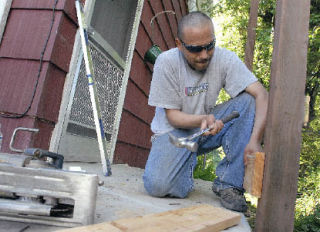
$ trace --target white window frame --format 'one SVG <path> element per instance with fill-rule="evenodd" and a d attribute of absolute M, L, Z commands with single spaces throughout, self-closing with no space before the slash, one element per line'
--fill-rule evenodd
<path fill-rule="evenodd" d="M 0 45 L 2 40 L 2 39 L 6 24 L 8 15 L 9 13 L 12 2 L 12 0 L 1 0 L 0 3 Z"/>

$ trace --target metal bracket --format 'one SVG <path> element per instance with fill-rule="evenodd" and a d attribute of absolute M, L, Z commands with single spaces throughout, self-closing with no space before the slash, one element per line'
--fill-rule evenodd
<path fill-rule="evenodd" d="M 38 131 L 39 133 L 39 129 L 33 128 L 27 128 L 21 127 L 17 127 L 14 131 L 10 141 L 9 147 L 11 151 L 22 153 L 25 151 L 23 150 L 14 148 L 13 146 L 16 135 L 19 130 L 33 132 L 37 133 Z"/>

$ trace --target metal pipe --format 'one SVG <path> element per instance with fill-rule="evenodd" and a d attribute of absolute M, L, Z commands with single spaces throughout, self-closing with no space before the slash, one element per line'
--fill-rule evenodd
<path fill-rule="evenodd" d="M 51 206 L 42 204 L 34 203 L 29 201 L 11 200 L 0 199 L 0 213 L 24 214 L 30 215 L 49 216 L 50 216 Z"/>
<path fill-rule="evenodd" d="M 107 152 L 107 144 L 104 131 L 100 106 L 98 101 L 96 85 L 95 84 L 94 73 L 91 55 L 88 46 L 89 42 L 87 32 L 87 26 L 84 21 L 83 12 L 81 8 L 81 4 L 79 0 L 75 0 L 76 7 L 76 11 L 78 19 L 79 29 L 81 39 L 82 49 L 84 57 L 86 72 L 88 80 L 88 84 L 92 106 L 95 125 L 96 127 L 97 138 L 99 147 L 103 173 L 105 176 L 109 176 L 112 174 L 111 170 L 111 166 Z"/>

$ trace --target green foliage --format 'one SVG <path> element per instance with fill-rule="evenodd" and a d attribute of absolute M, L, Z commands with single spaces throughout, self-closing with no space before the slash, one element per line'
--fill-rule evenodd
<path fill-rule="evenodd" d="M 247 33 L 247 26 L 249 18 L 249 8 L 250 6 L 249 1 L 245 0 L 235 1 L 221 0 L 214 6 L 210 15 L 214 20 L 216 28 L 216 34 L 218 41 L 219 46 L 228 48 L 230 50 L 236 52 L 239 57 L 243 59 L 244 55 L 245 44 Z"/>
<path fill-rule="evenodd" d="M 230 97 L 224 89 L 222 89 L 219 94 L 218 99 L 216 103 L 216 104 L 220 104 L 230 99 Z"/>
<path fill-rule="evenodd" d="M 213 17 L 215 23 L 217 42 L 219 46 L 229 48 L 227 49 L 234 51 L 244 61 L 245 50 L 245 46 L 247 38 L 247 28 L 249 19 L 250 5 L 250 0 L 233 1 L 225 0 L 221 0 L 211 8 L 210 16 Z M 253 71 L 266 88 L 269 88 L 270 70 L 273 47 L 272 45 L 273 37 L 273 28 L 275 8 L 275 0 L 265 0 L 260 2 L 256 32 L 255 55 L 254 53 Z"/>
<path fill-rule="evenodd" d="M 267 7 L 267 10 L 270 10 L 270 13 L 266 13 L 262 14 L 260 8 L 260 11 L 257 23 L 256 34 L 255 50 L 253 64 L 253 71 L 255 75 L 256 75 L 266 88 L 269 88 L 270 70 L 272 57 L 273 47 L 273 30 L 272 25 L 273 21 L 273 17 L 269 16 L 268 18 L 266 15 L 273 15 L 274 8 Z"/>
<path fill-rule="evenodd" d="M 307 128 L 303 129 L 302 136 L 302 144 L 300 158 L 300 164 L 297 199 L 296 201 L 295 224 L 295 231 L 299 232 L 302 231 L 320 231 L 320 132 L 320 114 L 319 107 L 316 107 L 315 109 L 317 117 L 311 122 Z M 316 105 L 319 106 L 320 100 L 318 96 L 317 100 Z"/>
<path fill-rule="evenodd" d="M 197 164 L 194 171 L 194 178 L 209 181 L 213 181 L 215 178 L 216 177 L 215 172 L 216 167 L 218 163 L 221 159 L 217 150 L 216 150 L 204 155 L 202 155 L 198 156 L 197 160 Z"/>
<path fill-rule="evenodd" d="M 320 0 L 312 0 L 311 3 L 310 17 L 309 30 L 309 41 L 308 52 L 307 75 L 306 92 L 310 97 L 310 101 L 309 116 L 310 120 L 314 120 L 316 112 L 314 108 L 315 106 L 316 97 L 320 95 Z"/>
<path fill-rule="evenodd" d="M 256 220 L 256 206 L 252 204 L 249 201 L 248 203 L 248 210 L 245 216 L 246 216 L 248 222 L 252 230 L 253 231 L 254 231 Z M 247 199 L 247 196 L 246 197 Z"/>
<path fill-rule="evenodd" d="M 312 173 L 316 171 L 320 168 L 320 139 L 319 132 L 320 130 L 316 127 L 319 127 L 320 121 L 316 119 L 311 123 L 309 127 L 303 130 L 302 137 L 303 141 L 301 149 L 300 162 L 300 170 L 299 177 L 302 178 L 307 178 Z"/>
<path fill-rule="evenodd" d="M 320 232 L 320 204 L 318 204 L 312 212 L 312 213 L 304 217 L 302 217 L 298 218 L 295 222 L 295 227 L 294 231 L 297 232 Z"/>

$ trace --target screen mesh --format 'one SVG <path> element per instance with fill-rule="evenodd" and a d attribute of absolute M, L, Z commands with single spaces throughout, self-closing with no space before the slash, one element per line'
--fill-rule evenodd
<path fill-rule="evenodd" d="M 91 44 L 89 46 L 93 62 L 94 72 L 94 77 L 96 82 L 98 99 L 102 113 L 102 119 L 104 127 L 106 133 L 112 134 L 120 92 L 122 86 L 123 70 L 113 63 L 110 59 L 105 56 Z M 84 59 L 83 58 L 80 68 L 79 76 L 77 82 L 69 119 L 86 127 L 95 127 L 93 116 L 92 107 L 86 74 Z M 85 130 L 77 132 L 80 135 L 86 136 Z M 67 128 L 67 132 L 75 133 L 74 130 L 69 132 Z"/>

